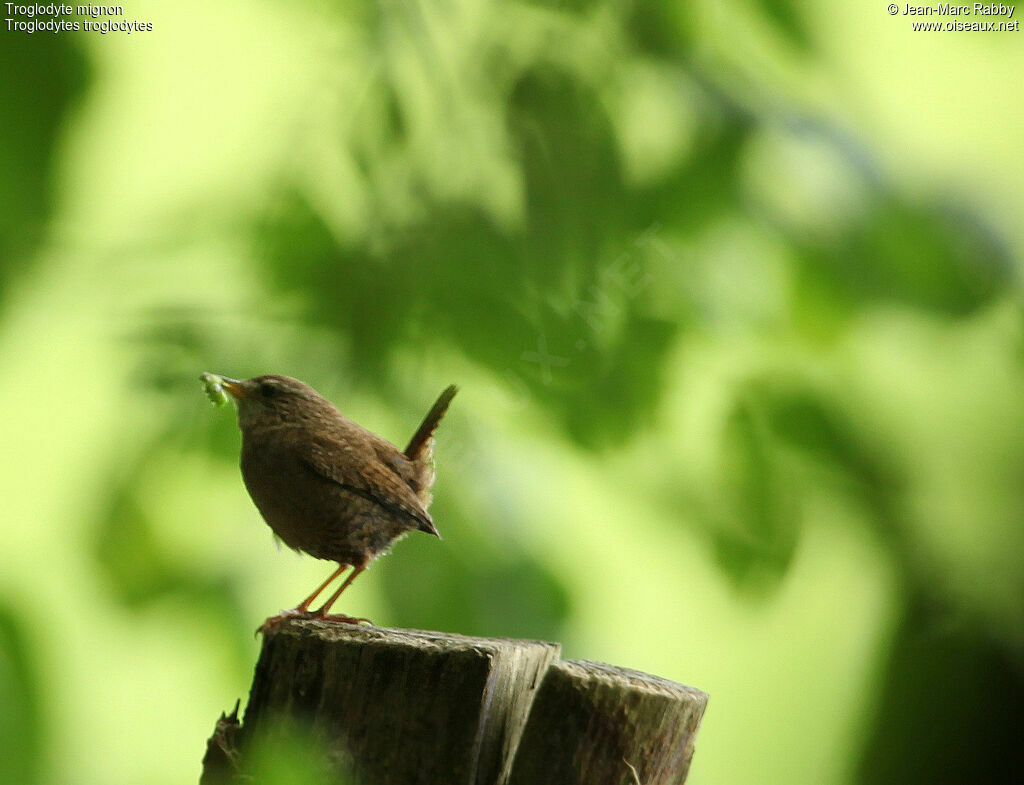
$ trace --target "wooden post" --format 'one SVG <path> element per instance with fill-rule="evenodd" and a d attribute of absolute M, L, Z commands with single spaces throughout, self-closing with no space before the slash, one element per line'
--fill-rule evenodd
<path fill-rule="evenodd" d="M 233 785 L 260 781 L 252 769 L 253 750 L 295 731 L 316 745 L 318 781 L 372 785 L 525 785 L 529 783 L 615 783 L 648 785 L 684 782 L 706 694 L 651 676 L 604 665 L 574 661 L 558 662 L 559 645 L 535 641 L 468 637 L 443 633 L 389 629 L 292 619 L 266 634 L 242 724 L 235 714 L 221 716 L 203 762 L 202 785 Z"/>
<path fill-rule="evenodd" d="M 685 781 L 692 755 L 696 733 L 707 702 L 707 694 L 689 687 L 636 671 L 588 661 L 574 660 L 552 663 L 534 701 L 524 735 L 517 750 L 510 785 L 674 785 Z"/>

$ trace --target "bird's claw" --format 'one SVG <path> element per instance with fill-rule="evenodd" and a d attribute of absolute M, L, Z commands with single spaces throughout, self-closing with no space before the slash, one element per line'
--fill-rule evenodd
<path fill-rule="evenodd" d="M 265 634 L 275 629 L 287 619 L 298 618 L 298 619 L 345 623 L 357 625 L 364 623 L 372 625 L 372 621 L 363 617 L 354 617 L 343 614 L 325 614 L 321 611 L 311 611 L 298 607 L 293 609 L 283 610 L 278 614 L 267 618 L 261 626 L 257 629 L 255 634 Z"/>
<path fill-rule="evenodd" d="M 361 617 L 353 617 L 343 614 L 328 614 L 326 615 L 313 615 L 313 618 L 320 621 L 337 622 L 358 625 L 363 623 L 373 625 L 372 621 L 367 618 Z"/>
<path fill-rule="evenodd" d="M 291 618 L 308 619 L 318 618 L 314 612 L 300 608 L 294 608 L 292 609 L 282 610 L 279 614 L 267 618 L 261 626 L 256 630 L 256 634 L 265 634 L 272 631 L 286 620 Z"/>

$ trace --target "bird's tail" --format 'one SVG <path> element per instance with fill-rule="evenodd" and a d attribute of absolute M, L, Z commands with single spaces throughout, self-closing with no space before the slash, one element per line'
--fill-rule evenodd
<path fill-rule="evenodd" d="M 449 385 L 441 394 L 415 433 L 404 451 L 405 457 L 414 462 L 419 462 L 430 459 L 430 444 L 434 432 L 447 410 L 458 389 L 456 385 Z"/>

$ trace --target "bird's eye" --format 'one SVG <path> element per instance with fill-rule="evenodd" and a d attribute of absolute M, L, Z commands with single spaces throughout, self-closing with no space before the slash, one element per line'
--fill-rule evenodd
<path fill-rule="evenodd" d="M 265 398 L 273 397 L 277 392 L 277 387 L 269 382 L 264 382 L 260 384 L 259 389 L 260 395 Z"/>

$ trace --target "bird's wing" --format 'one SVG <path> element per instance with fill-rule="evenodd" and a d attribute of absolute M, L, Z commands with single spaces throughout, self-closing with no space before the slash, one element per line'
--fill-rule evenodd
<path fill-rule="evenodd" d="M 317 437 L 306 444 L 300 459 L 312 471 L 350 492 L 375 503 L 401 518 L 410 519 L 410 528 L 414 527 L 431 534 L 439 534 L 430 516 L 422 506 L 414 491 L 397 471 L 379 460 L 374 460 L 367 455 L 366 444 L 364 440 L 345 433 L 334 433 L 332 438 Z M 377 457 L 375 450 L 372 458 Z"/>
<path fill-rule="evenodd" d="M 371 434 L 374 438 L 372 444 L 376 457 L 383 463 L 415 492 L 417 489 L 415 484 L 416 480 L 416 470 L 412 461 L 399 451 L 397 447 L 381 437 Z"/>

